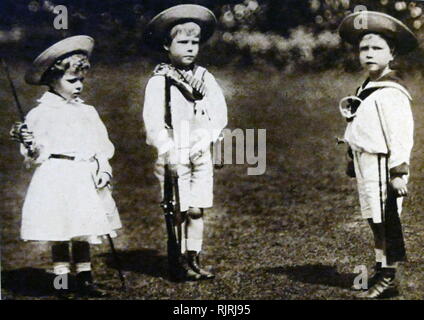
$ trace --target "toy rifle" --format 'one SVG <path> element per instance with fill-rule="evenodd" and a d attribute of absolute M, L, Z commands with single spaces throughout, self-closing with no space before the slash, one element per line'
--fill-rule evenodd
<path fill-rule="evenodd" d="M 116 251 L 112 237 L 111 238 L 110 234 L 107 234 L 107 238 L 109 243 L 113 259 L 114 259 L 116 269 L 118 270 L 118 274 L 121 282 L 121 289 L 122 291 L 126 291 L 126 287 L 125 278 L 122 272 L 121 263 Z"/>
<path fill-rule="evenodd" d="M 25 121 L 25 116 L 18 97 L 17 94 L 17 92 L 12 79 L 11 79 L 7 64 L 3 58 L 1 58 L 2 65 L 6 74 L 15 102 L 15 104 L 18 110 L 20 120 L 23 122 Z"/>
<path fill-rule="evenodd" d="M 121 290 L 124 291 L 127 289 L 125 281 L 125 277 L 122 271 L 121 263 L 115 248 L 113 240 L 110 234 L 107 234 L 106 236 L 108 240 L 112 256 L 115 263 L 115 266 L 118 272 L 119 278 L 121 282 Z M 97 166 L 96 175 L 99 175 L 100 165 L 98 160 L 95 156 L 94 158 L 97 163 Z"/>
<path fill-rule="evenodd" d="M 169 163 L 165 163 L 164 170 L 165 168 L 164 179 L 164 197 L 161 206 L 164 211 L 164 214 L 168 239 L 167 240 L 167 249 L 169 270 L 171 277 L 178 278 L 178 274 L 180 263 L 182 231 L 182 218 L 180 210 L 180 203 L 178 183 L 178 178 L 177 174 L 171 171 Z M 172 117 L 170 107 L 170 88 L 171 80 L 165 75 L 165 101 L 166 105 L 165 116 L 165 122 L 168 128 L 172 130 Z"/>
<path fill-rule="evenodd" d="M 11 89 L 18 112 L 20 121 L 24 123 L 20 128 L 23 129 L 27 129 L 27 125 L 23 122 L 25 121 L 25 115 L 24 113 L 17 94 L 16 88 L 10 75 L 10 73 L 7 64 L 3 58 L 1 58 L 1 62 L 4 70 Z M 14 135 L 13 139 L 18 141 L 22 143 L 27 150 L 28 154 L 31 158 L 34 154 L 34 150 L 32 148 L 32 143 L 30 142 L 25 142 L 19 137 L 15 137 Z"/>
<path fill-rule="evenodd" d="M 181 249 L 182 230 L 181 225 L 181 215 L 179 203 L 178 177 L 173 174 L 169 168 L 169 164 L 165 164 L 164 189 L 164 199 L 160 206 L 164 209 L 164 214 L 168 239 L 167 240 L 167 245 L 168 265 L 171 276 L 178 277 L 178 268 L 180 259 Z"/>

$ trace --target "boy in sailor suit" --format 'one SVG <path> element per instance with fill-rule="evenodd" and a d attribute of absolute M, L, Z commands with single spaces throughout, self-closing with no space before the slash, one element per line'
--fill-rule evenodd
<path fill-rule="evenodd" d="M 396 55 L 408 52 L 416 47 L 417 41 L 414 35 L 403 23 L 388 15 L 379 12 L 364 11 L 348 15 L 340 25 L 339 32 L 343 39 L 359 47 L 359 59 L 362 66 L 368 73 L 368 77 L 358 90 L 356 96 L 343 99 L 340 105 L 341 113 L 348 120 L 344 138 L 349 146 L 349 154 L 353 160 L 354 168 L 352 175 L 356 177 L 362 217 L 368 221 L 374 236 L 375 244 L 375 274 L 368 281 L 368 290 L 359 294 L 360 298 L 378 298 L 396 291 L 394 279 L 398 262 L 406 261 L 406 256 L 400 219 L 403 197 L 407 195 L 407 186 L 411 151 L 413 146 L 413 118 L 410 104 L 412 98 L 390 65 Z M 355 29 L 355 19 L 366 19 L 367 29 Z M 342 103 L 348 101 L 347 105 Z"/>
<path fill-rule="evenodd" d="M 104 297 L 106 293 L 98 288 L 93 281 L 90 256 L 90 243 L 101 243 L 100 236 L 110 234 L 115 237 L 115 230 L 121 228 L 121 224 L 115 203 L 111 195 L 109 182 L 112 176 L 112 169 L 108 161 L 114 155 L 114 147 L 109 139 L 107 130 L 94 107 L 86 104 L 79 98 L 82 91 L 84 78 L 90 66 L 88 59 L 94 46 L 94 40 L 87 36 L 74 36 L 63 40 L 48 48 L 35 59 L 32 66 L 27 72 L 25 78 L 27 83 L 37 85 L 45 85 L 49 88 L 38 101 L 38 105 L 29 112 L 25 119 L 25 124 L 18 123 L 11 129 L 11 135 L 21 142 L 21 152 L 25 157 L 26 161 L 36 167 L 25 198 L 22 213 L 21 238 L 30 241 L 52 241 L 52 250 L 53 270 L 56 275 L 68 275 L 71 270 L 70 244 L 72 244 L 72 259 L 75 264 L 78 294 L 84 296 Z M 59 296 L 64 297 L 70 291 L 56 288 Z"/>
<path fill-rule="evenodd" d="M 169 63 L 163 63 L 157 66 L 146 86 L 143 113 L 143 117 L 147 135 L 147 143 L 154 146 L 159 154 L 154 173 L 159 179 L 163 191 L 165 162 L 178 174 L 178 181 L 180 206 L 183 217 L 181 247 L 181 253 L 187 255 L 183 260 L 189 264 L 184 276 L 191 280 L 210 279 L 214 277 L 212 273 L 201 268 L 199 262 L 199 254 L 202 248 L 204 223 L 203 218 L 204 209 L 213 207 L 213 166 L 210 147 L 217 140 L 220 133 L 227 123 L 227 106 L 220 87 L 211 73 L 202 67 L 194 64 L 199 51 L 199 43 L 205 41 L 212 35 L 216 22 L 215 16 L 206 8 L 196 5 L 179 5 L 163 11 L 150 22 L 147 30 L 156 44 L 161 44 L 168 55 Z M 167 107 L 171 114 L 173 133 L 169 134 L 166 119 Z"/>

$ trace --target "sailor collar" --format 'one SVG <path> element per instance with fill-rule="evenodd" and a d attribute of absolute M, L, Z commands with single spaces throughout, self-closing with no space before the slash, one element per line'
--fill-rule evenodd
<path fill-rule="evenodd" d="M 362 91 L 380 88 L 395 88 L 399 90 L 407 96 L 411 101 L 413 100 L 410 94 L 407 89 L 402 83 L 401 79 L 397 77 L 395 72 L 392 71 L 375 81 L 371 81 L 368 77 L 364 83 L 358 90 L 357 95 L 359 95 Z"/>

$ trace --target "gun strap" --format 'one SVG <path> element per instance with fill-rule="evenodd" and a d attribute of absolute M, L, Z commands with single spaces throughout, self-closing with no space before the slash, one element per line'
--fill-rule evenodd
<path fill-rule="evenodd" d="M 170 79 L 167 78 L 169 77 L 164 76 L 165 84 L 165 124 L 168 130 L 172 130 L 172 118 L 170 102 Z M 171 175 L 169 171 L 169 168 L 167 163 L 165 163 L 164 187 L 164 189 L 165 194 L 164 197 L 165 201 L 169 196 L 169 198 L 173 198 L 174 197 L 172 185 L 172 179 Z M 166 194 L 169 193 L 171 194 Z"/>
<path fill-rule="evenodd" d="M 173 128 L 172 123 L 171 104 L 170 106 L 171 96 L 170 88 L 171 84 L 171 80 L 168 77 L 164 76 L 165 82 L 165 123 L 169 130 Z"/>
<path fill-rule="evenodd" d="M 383 224 L 384 222 L 385 243 L 387 260 L 387 264 L 391 265 L 397 262 L 402 262 L 407 261 L 407 259 L 404 238 L 402 230 L 402 227 L 399 215 L 397 201 L 397 197 L 393 189 L 390 184 L 390 180 L 388 164 L 388 157 L 385 155 L 386 186 L 387 193 L 385 206 L 384 207 L 384 217 Z"/>
<path fill-rule="evenodd" d="M 178 183 L 178 179 L 172 177 L 168 164 L 165 164 L 164 189 L 164 199 L 176 200 L 179 204 Z M 176 226 L 176 235 L 174 230 L 168 230 L 168 233 L 171 232 L 176 243 L 174 244 L 176 248 L 170 251 L 174 250 L 178 251 L 171 254 L 177 256 L 181 253 L 181 244 L 182 238 L 181 221 L 177 215 L 181 213 L 176 211 L 179 210 L 179 206 L 173 205 L 173 213 L 172 218 L 166 221 L 169 223 L 172 221 L 172 229 Z M 173 127 L 172 122 L 171 97 L 171 79 L 164 75 L 165 81 L 165 123 L 168 129 L 172 131 Z"/>

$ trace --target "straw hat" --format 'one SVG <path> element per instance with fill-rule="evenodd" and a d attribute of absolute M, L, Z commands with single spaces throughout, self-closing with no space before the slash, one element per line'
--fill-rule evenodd
<path fill-rule="evenodd" d="M 201 27 L 201 35 L 200 42 L 204 42 L 212 36 L 216 26 L 217 22 L 216 18 L 212 11 L 200 5 L 188 4 L 174 6 L 163 11 L 154 17 L 148 24 L 145 33 L 145 40 L 151 45 L 158 48 L 162 47 L 163 41 L 169 33 L 173 26 L 187 22 L 194 22 Z"/>
<path fill-rule="evenodd" d="M 354 45 L 357 45 L 363 36 L 368 33 L 374 33 L 382 35 L 393 41 L 396 48 L 397 53 L 404 54 L 414 50 L 418 45 L 417 39 L 413 32 L 404 24 L 400 21 L 393 17 L 384 13 L 372 11 L 360 11 L 351 14 L 344 18 L 339 27 L 339 33 L 342 39 Z M 359 27 L 356 25 L 363 23 L 363 25 Z"/>
<path fill-rule="evenodd" d="M 90 56 L 94 46 L 94 39 L 88 36 L 83 35 L 79 35 L 66 38 L 56 43 L 41 53 L 33 62 L 31 67 L 27 71 L 25 75 L 25 81 L 29 84 L 40 85 L 43 74 L 61 57 L 69 54 L 73 52 L 81 52 L 89 56 Z"/>

